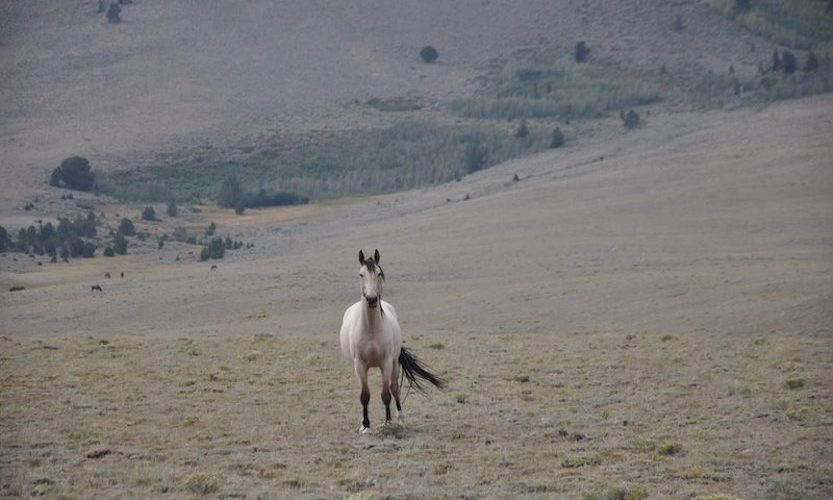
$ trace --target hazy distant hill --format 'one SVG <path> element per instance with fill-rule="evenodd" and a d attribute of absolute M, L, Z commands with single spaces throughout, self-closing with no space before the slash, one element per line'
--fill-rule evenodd
<path fill-rule="evenodd" d="M 309 130 L 336 130 L 375 125 L 392 119 L 362 105 L 369 99 L 402 96 L 420 99 L 429 105 L 476 92 L 484 66 L 527 47 L 569 54 L 577 40 L 585 40 L 596 60 L 626 68 L 658 70 L 664 63 L 671 72 L 698 67 L 724 73 L 731 64 L 738 73 L 754 73 L 757 64 L 773 50 L 770 43 L 739 28 L 706 3 L 652 0 L 603 1 L 495 0 L 424 1 L 420 2 L 366 0 L 355 2 L 318 0 L 299 2 L 256 0 L 241 2 L 170 0 L 137 0 L 123 7 L 120 24 L 108 24 L 94 0 L 43 0 L 0 4 L 0 97 L 3 103 L 0 138 L 4 150 L 0 173 L 14 185 L 40 186 L 51 168 L 70 154 L 86 155 L 97 168 L 129 168 L 154 162 L 154 155 L 199 147 L 208 152 L 253 144 L 264 137 L 301 134 Z M 423 64 L 417 53 L 426 43 L 438 48 L 440 56 L 436 64 Z M 684 29 L 673 28 L 678 17 L 683 21 Z"/>

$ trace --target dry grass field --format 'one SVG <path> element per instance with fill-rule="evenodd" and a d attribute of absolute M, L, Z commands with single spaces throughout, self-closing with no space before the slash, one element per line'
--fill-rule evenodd
<path fill-rule="evenodd" d="M 331 338 L 240 335 L 232 338 L 90 337 L 40 340 L 2 339 L 2 495 L 7 496 L 91 497 L 340 498 L 683 498 L 719 494 L 740 498 L 826 498 L 832 490 L 831 349 L 828 337 L 785 333 L 753 335 L 697 334 L 520 333 L 497 335 L 487 332 L 452 335 L 410 333 L 409 345 L 449 380 L 448 390 L 425 397 L 412 392 L 403 404 L 409 417 L 405 425 L 381 426 L 382 408 L 377 395 L 371 401 L 372 435 L 356 433 L 360 415 L 357 386 Z"/>

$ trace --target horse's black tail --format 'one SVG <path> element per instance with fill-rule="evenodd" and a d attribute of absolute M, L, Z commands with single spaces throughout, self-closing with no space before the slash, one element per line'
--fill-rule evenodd
<path fill-rule="evenodd" d="M 399 357 L 399 361 L 404 377 L 408 379 L 412 387 L 425 394 L 426 390 L 419 378 L 424 380 L 441 389 L 445 387 L 445 381 L 421 365 L 418 358 L 403 346 L 402 346 Z"/>

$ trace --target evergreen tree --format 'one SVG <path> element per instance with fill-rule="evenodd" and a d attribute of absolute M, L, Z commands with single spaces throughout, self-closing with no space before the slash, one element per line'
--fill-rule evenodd
<path fill-rule="evenodd" d="M 782 61 L 783 69 L 784 73 L 788 75 L 793 74 L 796 70 L 798 66 L 797 59 L 793 53 L 788 51 L 784 51 L 782 55 Z"/>
<path fill-rule="evenodd" d="M 431 46 L 426 46 L 421 49 L 419 54 L 424 63 L 429 64 L 433 63 L 437 59 L 439 55 L 436 49 Z"/>
<path fill-rule="evenodd" d="M 235 176 L 231 175 L 224 179 L 221 185 L 217 200 L 218 205 L 225 208 L 233 208 L 242 197 L 242 191 L 239 183 Z"/>
<path fill-rule="evenodd" d="M 565 139 L 563 134 L 559 127 L 553 130 L 550 148 L 558 148 L 564 146 Z"/>

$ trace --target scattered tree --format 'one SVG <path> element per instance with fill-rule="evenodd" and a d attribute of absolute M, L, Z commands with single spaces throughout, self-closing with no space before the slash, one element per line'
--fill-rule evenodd
<path fill-rule="evenodd" d="M 113 249 L 116 254 L 123 255 L 127 254 L 127 240 L 122 232 L 117 232 L 114 238 L 113 245 Z"/>
<path fill-rule="evenodd" d="M 10 249 L 12 242 L 6 229 L 2 226 L 0 226 L 0 253 L 6 252 L 9 247 Z"/>
<path fill-rule="evenodd" d="M 177 206 L 175 200 L 170 200 L 167 205 L 166 214 L 171 217 L 175 217 L 178 215 L 179 211 Z"/>
<path fill-rule="evenodd" d="M 798 66 L 797 60 L 794 54 L 788 51 L 784 51 L 782 55 L 782 60 L 783 70 L 786 75 L 793 74 L 796 70 Z"/>
<path fill-rule="evenodd" d="M 242 195 L 242 191 L 239 183 L 236 177 L 232 175 L 228 175 L 223 181 L 221 185 L 217 200 L 218 205 L 225 208 L 233 208 L 241 197 Z"/>
<path fill-rule="evenodd" d="M 735 15 L 743 14 L 749 12 L 751 9 L 751 0 L 735 0 L 734 5 L 733 11 Z"/>
<path fill-rule="evenodd" d="M 488 151 L 486 147 L 478 143 L 468 143 L 464 152 L 464 162 L 467 173 L 472 173 L 485 168 L 488 166 Z"/>
<path fill-rule="evenodd" d="M 106 10 L 106 0 L 99 0 L 98 3 L 98 8 L 97 13 L 100 14 L 105 12 Z"/>
<path fill-rule="evenodd" d="M 115 253 L 112 247 L 108 245 L 105 249 L 104 248 L 103 255 L 106 257 L 114 257 Z"/>
<path fill-rule="evenodd" d="M 817 71 L 819 66 L 819 62 L 817 57 L 812 51 L 808 52 L 805 64 L 803 70 L 808 73 Z"/>
<path fill-rule="evenodd" d="M 777 49 L 776 48 L 773 52 L 772 59 L 772 64 L 771 68 L 773 72 L 775 72 L 781 69 L 782 65 L 782 61 Z"/>
<path fill-rule="evenodd" d="M 91 170 L 89 161 L 85 158 L 77 156 L 73 156 L 65 159 L 61 162 L 60 166 L 55 168 L 50 176 L 50 185 L 58 187 L 62 185 L 67 188 L 82 191 L 90 191 L 94 184 L 94 174 Z"/>
<path fill-rule="evenodd" d="M 574 55 L 575 61 L 578 63 L 582 63 L 586 62 L 591 50 L 587 47 L 584 41 L 580 41 L 575 44 Z"/>
<path fill-rule="evenodd" d="M 679 15 L 676 15 L 675 20 L 673 24 L 673 30 L 676 32 L 680 32 L 684 31 L 685 27 L 684 21 L 681 15 L 677 14 Z"/>
<path fill-rule="evenodd" d="M 108 22 L 114 24 L 121 22 L 120 16 L 121 10 L 121 6 L 117 3 L 111 3 L 107 12 L 106 15 Z"/>
<path fill-rule="evenodd" d="M 433 63 L 437 59 L 439 55 L 436 49 L 431 46 L 425 46 L 421 49 L 419 54 L 424 63 L 429 64 Z"/>
<path fill-rule="evenodd" d="M 146 206 L 143 210 L 141 214 L 141 219 L 151 221 L 156 220 L 155 209 L 151 206 Z"/>
<path fill-rule="evenodd" d="M 216 229 L 216 223 L 212 221 L 207 228 L 205 232 L 206 237 L 207 236 L 211 236 L 215 233 Z"/>
<path fill-rule="evenodd" d="M 554 128 L 550 145 L 550 148 L 558 148 L 564 146 L 565 138 L 560 128 Z"/>
<path fill-rule="evenodd" d="M 211 239 L 207 246 L 203 247 L 200 253 L 200 260 L 204 261 L 208 259 L 221 259 L 224 257 L 225 249 L 225 245 L 223 239 L 219 237 Z"/>
<path fill-rule="evenodd" d="M 634 129 L 640 126 L 640 117 L 634 110 L 630 110 L 626 113 L 623 111 L 620 112 L 620 118 L 622 121 L 625 128 L 629 130 Z"/>
<path fill-rule="evenodd" d="M 527 124 L 526 119 L 521 119 L 520 123 L 515 133 L 515 138 L 526 138 L 529 134 L 529 130 Z"/>
<path fill-rule="evenodd" d="M 131 220 L 127 218 L 123 218 L 120 223 L 117 231 L 122 234 L 126 236 L 134 236 L 136 233 L 135 227 Z"/>

